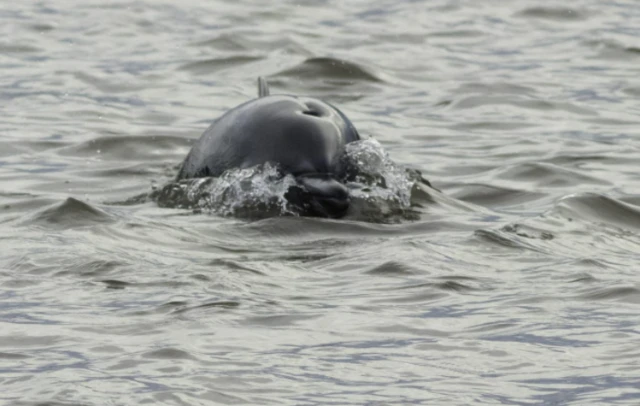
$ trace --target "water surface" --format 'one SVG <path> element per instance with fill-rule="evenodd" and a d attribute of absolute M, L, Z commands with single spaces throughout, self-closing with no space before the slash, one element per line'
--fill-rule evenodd
<path fill-rule="evenodd" d="M 9 405 L 106 405 L 171 404 L 325 405 L 488 404 L 527 405 L 637 405 L 640 401 L 640 268 L 640 8 L 635 1 L 578 0 L 561 6 L 545 1 L 285 1 L 269 6 L 259 1 L 116 1 L 54 2 L 5 2 L 0 13 L 0 400 Z M 255 96 L 258 75 L 267 76 L 275 93 L 307 94 L 337 104 L 363 133 L 377 139 L 395 163 L 419 171 L 456 204 L 425 205 L 418 219 L 387 222 L 280 217 L 250 220 L 145 203 L 120 204 L 171 181 L 191 144 L 219 114 Z"/>

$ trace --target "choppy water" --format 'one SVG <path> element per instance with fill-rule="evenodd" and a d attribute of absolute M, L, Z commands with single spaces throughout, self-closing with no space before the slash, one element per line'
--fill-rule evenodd
<path fill-rule="evenodd" d="M 303 1 L 267 3 L 259 1 L 119 1 L 3 1 L 0 19 L 0 398 L 5 404 L 122 405 L 158 404 L 177 405 L 242 404 L 257 405 L 400 404 L 637 405 L 640 401 L 640 5 L 635 1 L 471 1 Z M 254 96 L 256 76 L 268 76 L 274 93 L 298 93 L 323 98 L 341 107 L 362 133 L 372 135 L 397 164 L 421 171 L 443 194 L 419 208 L 419 218 L 388 222 L 280 217 L 250 220 L 159 205 L 154 200 L 131 205 L 130 198 L 160 188 L 174 176 L 190 145 L 217 115 Z"/>

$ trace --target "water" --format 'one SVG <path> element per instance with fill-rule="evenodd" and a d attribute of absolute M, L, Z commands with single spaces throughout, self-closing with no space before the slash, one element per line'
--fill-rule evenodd
<path fill-rule="evenodd" d="M 286 2 L 154 1 L 115 2 L 58 0 L 45 2 L 4 2 L 0 15 L 0 400 L 7 405 L 208 405 L 212 404 L 293 405 L 507 404 L 512 405 L 635 405 L 640 403 L 640 268 L 640 113 L 640 6 L 634 1 L 581 0 L 568 3 L 521 1 L 412 1 Z M 399 167 L 418 170 L 443 193 L 419 191 L 415 217 L 327 220 L 288 216 L 253 219 L 163 205 L 152 199 L 133 199 L 161 188 L 172 179 L 191 144 L 217 115 L 255 96 L 258 75 L 268 76 L 273 92 L 307 94 L 337 104 L 363 133 L 375 138 Z"/>

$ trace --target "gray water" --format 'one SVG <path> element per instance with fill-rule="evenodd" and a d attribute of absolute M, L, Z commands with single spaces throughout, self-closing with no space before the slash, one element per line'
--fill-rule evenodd
<path fill-rule="evenodd" d="M 214 405 L 410 405 L 638 405 L 640 396 L 640 2 L 581 0 L 571 2 L 474 0 L 406 1 L 255 1 L 4 1 L 0 11 L 0 399 L 6 405 Z M 281 216 L 253 220 L 157 204 L 156 200 L 132 199 L 170 182 L 193 141 L 223 112 L 255 96 L 257 75 L 268 77 L 273 93 L 306 94 L 339 105 L 361 132 L 376 139 L 396 164 L 420 171 L 442 194 L 420 208 L 418 218 L 376 222 L 350 218 L 331 220 Z"/>

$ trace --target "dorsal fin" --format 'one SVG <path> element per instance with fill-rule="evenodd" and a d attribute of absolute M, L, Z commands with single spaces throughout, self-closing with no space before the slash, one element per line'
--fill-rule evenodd
<path fill-rule="evenodd" d="M 258 78 L 258 96 L 260 97 L 264 97 L 269 95 L 269 89 L 268 84 L 265 78 L 261 76 L 259 77 Z"/>

